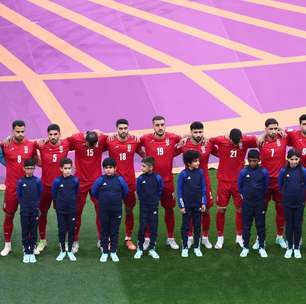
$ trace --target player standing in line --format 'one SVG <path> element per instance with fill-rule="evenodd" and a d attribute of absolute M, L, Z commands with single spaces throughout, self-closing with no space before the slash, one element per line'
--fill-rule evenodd
<path fill-rule="evenodd" d="M 236 227 L 236 242 L 241 247 L 243 247 L 242 231 L 243 230 L 242 223 L 242 200 L 238 188 L 237 182 L 240 171 L 243 168 L 247 149 L 257 147 L 257 140 L 256 136 L 247 135 L 243 135 L 240 129 L 233 128 L 230 132 L 229 136 L 219 136 L 210 139 L 211 144 L 217 146 L 219 159 L 217 175 L 218 186 L 217 187 L 217 196 L 216 201 L 217 205 L 216 222 L 218 237 L 215 246 L 216 249 L 222 249 L 224 242 L 224 236 L 225 214 L 231 195 L 233 198 L 234 204 L 236 211 L 235 219 Z"/>
<path fill-rule="evenodd" d="M 6 163 L 6 176 L 5 183 L 6 189 L 4 195 L 3 212 L 4 210 L 4 221 L 3 225 L 5 244 L 4 249 L 0 252 L 1 256 L 7 256 L 11 251 L 11 240 L 13 229 L 13 221 L 15 213 L 18 207 L 17 192 L 16 194 L 17 181 L 24 176 L 24 172 L 23 168 L 25 160 L 37 157 L 35 148 L 36 144 L 26 139 L 25 138 L 25 121 L 17 120 L 12 123 L 12 142 L 2 146 L 4 156 Z"/>
<path fill-rule="evenodd" d="M 136 204 L 136 199 L 135 195 L 136 187 L 135 171 L 134 166 L 134 159 L 135 153 L 139 154 L 142 158 L 144 156 L 144 152 L 141 148 L 140 141 L 136 137 L 129 135 L 129 122 L 125 119 L 120 119 L 116 121 L 117 135 L 109 137 L 106 143 L 106 147 L 108 151 L 111 158 L 115 159 L 116 163 L 116 171 L 118 175 L 122 176 L 128 185 L 129 192 L 127 196 L 124 200 L 125 206 L 125 227 L 126 232 L 125 241 L 126 245 L 129 250 L 136 250 L 136 247 L 133 243 L 131 238 L 134 225 L 134 218 L 133 209 Z"/>
<path fill-rule="evenodd" d="M 152 120 L 154 132 L 150 134 L 143 135 L 140 139 L 141 144 L 144 148 L 146 157 L 153 157 L 155 160 L 155 167 L 154 172 L 158 173 L 163 178 L 164 184 L 164 191 L 161 198 L 161 204 L 165 210 L 165 221 L 167 228 L 167 244 L 173 249 L 180 249 L 174 238 L 174 230 L 175 222 L 174 209 L 176 204 L 174 188 L 174 182 L 172 172 L 174 157 L 180 153 L 177 150 L 177 145 L 181 138 L 180 136 L 175 134 L 166 132 L 165 118 L 161 116 L 155 116 Z M 144 248 L 145 250 L 149 244 L 149 239 L 146 238 Z"/>

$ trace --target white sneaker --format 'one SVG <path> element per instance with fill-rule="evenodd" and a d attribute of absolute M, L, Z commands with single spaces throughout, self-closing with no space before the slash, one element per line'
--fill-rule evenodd
<path fill-rule="evenodd" d="M 112 252 L 111 254 L 110 252 L 110 256 L 113 262 L 119 262 L 119 257 L 118 257 L 116 252 Z"/>
<path fill-rule="evenodd" d="M 97 242 L 97 248 L 101 249 L 99 248 L 101 248 L 100 241 L 99 239 Z"/>
<path fill-rule="evenodd" d="M 149 251 L 148 255 L 152 257 L 154 259 L 159 259 L 160 258 L 157 252 L 153 249 L 149 250 Z"/>
<path fill-rule="evenodd" d="M 103 262 L 101 263 L 107 262 L 108 258 L 108 254 L 106 253 L 102 253 L 100 258 L 100 262 Z"/>
<path fill-rule="evenodd" d="M 295 249 L 294 252 L 294 257 L 298 259 L 302 258 L 302 257 L 301 253 L 299 249 Z"/>
<path fill-rule="evenodd" d="M 29 257 L 29 262 L 32 263 L 36 263 L 37 262 L 36 258 L 34 254 L 30 254 Z"/>
<path fill-rule="evenodd" d="M 179 246 L 176 242 L 174 238 L 168 238 L 166 242 L 166 244 L 170 246 L 171 249 L 178 250 L 179 248 Z"/>
<path fill-rule="evenodd" d="M 150 238 L 145 238 L 143 246 L 143 250 L 146 251 L 148 249 L 150 242 Z"/>
<path fill-rule="evenodd" d="M 40 252 L 35 246 L 34 251 L 35 256 L 36 255 L 39 255 L 40 253 Z"/>
<path fill-rule="evenodd" d="M 65 257 L 66 256 L 66 252 L 60 251 L 60 252 L 56 259 L 58 261 L 63 261 L 63 260 Z"/>
<path fill-rule="evenodd" d="M 2 255 L 0 256 L 6 256 L 12 251 L 11 242 L 5 242 L 5 245 L 3 249 L 0 254 Z"/>
<path fill-rule="evenodd" d="M 260 248 L 259 251 L 259 255 L 263 258 L 267 258 L 268 256 L 268 255 L 265 249 L 264 248 Z"/>
<path fill-rule="evenodd" d="M 30 255 L 28 254 L 24 254 L 23 259 L 23 263 L 29 263 L 30 261 Z"/>
<path fill-rule="evenodd" d="M 292 257 L 293 250 L 291 249 L 287 249 L 285 254 L 284 257 L 284 258 L 289 259 Z"/>
<path fill-rule="evenodd" d="M 138 248 L 134 256 L 134 259 L 140 259 L 142 257 L 143 253 L 143 251 L 139 249 Z"/>
<path fill-rule="evenodd" d="M 276 237 L 275 243 L 279 245 L 280 245 L 281 248 L 285 249 L 287 248 L 287 244 L 283 237 L 284 236 L 278 235 Z"/>
<path fill-rule="evenodd" d="M 39 241 L 37 246 L 37 250 L 40 252 L 42 252 L 47 246 L 47 241 L 44 239 L 43 239 Z"/>
<path fill-rule="evenodd" d="M 72 251 L 74 254 L 78 252 L 79 250 L 79 242 L 78 241 L 74 241 L 72 247 Z"/>
<path fill-rule="evenodd" d="M 249 253 L 249 249 L 245 248 L 244 247 L 240 254 L 240 257 L 245 258 L 243 257 L 247 257 Z"/>
<path fill-rule="evenodd" d="M 194 248 L 194 253 L 196 257 L 202 257 L 203 255 L 200 249 L 200 247 L 196 248 Z"/>
<path fill-rule="evenodd" d="M 243 240 L 242 235 L 236 235 L 236 242 L 235 240 L 236 244 L 238 244 L 242 249 L 244 245 L 243 243 Z"/>
<path fill-rule="evenodd" d="M 73 252 L 68 252 L 67 255 L 70 261 L 76 261 L 77 259 L 74 254 Z"/>
<path fill-rule="evenodd" d="M 253 250 L 259 250 L 259 242 L 258 237 L 257 237 L 255 242 L 252 247 Z"/>
<path fill-rule="evenodd" d="M 224 236 L 218 236 L 217 241 L 215 245 L 215 249 L 221 249 L 223 248 L 224 240 Z"/>
<path fill-rule="evenodd" d="M 211 249 L 213 247 L 208 238 L 209 237 L 204 237 L 203 235 L 202 240 L 202 244 L 206 247 L 204 248 Z"/>
<path fill-rule="evenodd" d="M 184 257 L 188 257 L 188 249 L 182 249 L 182 251 L 181 256 Z"/>
<path fill-rule="evenodd" d="M 188 239 L 187 244 L 188 248 L 191 248 L 192 244 L 193 246 L 194 241 L 193 236 L 188 236 Z"/>

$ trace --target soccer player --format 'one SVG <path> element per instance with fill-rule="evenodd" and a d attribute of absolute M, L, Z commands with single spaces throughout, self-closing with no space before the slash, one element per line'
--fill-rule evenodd
<path fill-rule="evenodd" d="M 205 176 L 206 190 L 206 194 L 207 202 L 205 212 L 202 213 L 202 244 L 208 249 L 212 248 L 212 244 L 210 242 L 208 237 L 211 219 L 209 210 L 213 205 L 213 199 L 208 169 L 208 163 L 210 154 L 217 155 L 217 151 L 216 147 L 212 145 L 210 141 L 206 140 L 204 137 L 204 127 L 202 122 L 196 121 L 190 125 L 191 134 L 184 144 L 178 148 L 178 151 L 184 153 L 189 150 L 194 150 L 200 152 L 200 167 L 203 171 Z M 192 237 L 189 237 L 190 242 L 192 245 Z"/>
<path fill-rule="evenodd" d="M 215 246 L 216 249 L 222 249 L 224 242 L 224 236 L 225 214 L 231 195 L 233 198 L 234 204 L 236 211 L 235 219 L 236 227 L 236 242 L 241 247 L 243 247 L 242 231 L 242 200 L 238 188 L 237 182 L 240 171 L 243 168 L 247 149 L 257 147 L 257 140 L 256 136 L 247 135 L 243 135 L 240 129 L 235 128 L 230 131 L 229 136 L 222 136 L 214 137 L 210 139 L 211 144 L 217 146 L 219 159 L 217 175 L 218 184 L 217 189 L 217 196 L 216 200 L 217 206 L 216 221 L 218 237 Z"/>
<path fill-rule="evenodd" d="M 39 215 L 39 205 L 41 196 L 43 189 L 41 179 L 33 175 L 35 168 L 35 159 L 28 159 L 24 161 L 24 168 L 25 176 L 18 181 L 17 188 L 17 196 L 20 206 L 20 213 L 22 236 L 22 242 L 24 250 L 23 263 L 35 263 L 36 259 L 34 253 L 34 249 L 36 245 L 37 237 L 37 231 Z"/>
<path fill-rule="evenodd" d="M 16 190 L 18 180 L 24 176 L 24 171 L 23 169 L 24 161 L 31 158 L 36 158 L 36 154 L 35 143 L 25 139 L 25 122 L 21 120 L 15 120 L 12 124 L 12 141 L 2 146 L 3 151 L 6 164 L 6 176 L 5 183 L 6 189 L 4 195 L 3 212 L 4 210 L 4 221 L 3 225 L 5 244 L 4 249 L 0 252 L 1 256 L 7 256 L 11 251 L 11 239 L 13 228 L 13 221 L 15 213 L 18 207 L 18 202 Z"/>
<path fill-rule="evenodd" d="M 98 241 L 100 238 L 100 226 L 98 201 L 94 198 L 90 192 L 90 190 L 95 181 L 102 173 L 101 169 L 102 153 L 105 149 L 105 144 L 107 136 L 102 133 L 98 135 L 96 131 L 87 131 L 89 132 L 75 134 L 67 138 L 75 151 L 75 162 L 76 170 L 75 175 L 79 178 L 80 184 L 80 188 L 78 196 L 77 205 L 76 225 L 73 248 L 74 253 L 78 252 L 79 248 L 79 234 L 81 223 L 81 217 L 86 201 L 87 195 L 90 194 L 91 200 L 95 207 L 96 217 L 96 223 L 98 235 Z M 98 244 L 100 248 L 100 240 Z"/>
<path fill-rule="evenodd" d="M 283 248 L 288 247 L 283 237 L 284 229 L 284 208 L 282 204 L 282 200 L 281 193 L 278 187 L 278 174 L 282 167 L 284 167 L 286 161 L 286 157 L 287 137 L 279 134 L 279 125 L 276 119 L 270 118 L 265 121 L 265 133 L 263 141 L 260 142 L 259 147 L 260 151 L 261 165 L 268 170 L 269 174 L 269 184 L 268 191 L 265 198 L 266 210 L 268 209 L 268 204 L 271 199 L 275 202 L 276 218 L 276 226 L 277 234 L 275 242 Z M 259 248 L 258 240 L 257 239 L 253 247 L 255 250 Z"/>
<path fill-rule="evenodd" d="M 146 157 L 150 156 L 155 159 L 155 166 L 154 171 L 162 177 L 164 182 L 164 190 L 161 199 L 161 204 L 165 210 L 165 221 L 167 228 L 167 244 L 173 249 L 177 250 L 179 247 L 174 238 L 174 230 L 175 222 L 174 209 L 176 204 L 174 188 L 174 182 L 172 172 L 174 157 L 179 153 L 177 150 L 177 145 L 181 138 L 180 136 L 175 134 L 166 132 L 165 118 L 161 116 L 155 116 L 152 120 L 154 132 L 153 134 L 149 134 L 143 135 L 140 139 L 141 144 L 144 148 Z M 149 243 L 149 238 L 145 242 Z"/>
<path fill-rule="evenodd" d="M 136 189 L 136 181 L 135 177 L 134 160 L 135 153 L 139 154 L 142 158 L 144 156 L 144 152 L 142 151 L 139 139 L 133 136 L 129 135 L 129 122 L 125 119 L 119 119 L 116 123 L 117 132 L 116 136 L 107 137 L 109 138 L 106 142 L 106 148 L 108 151 L 111 158 L 115 159 L 116 163 L 116 170 L 117 174 L 123 177 L 128 184 L 129 192 L 127 196 L 124 201 L 125 205 L 125 227 L 126 232 L 125 241 L 126 245 L 129 250 L 136 250 L 136 247 L 133 243 L 131 238 L 134 225 L 134 219 L 133 208 L 135 207 L 136 201 L 135 193 Z"/>
<path fill-rule="evenodd" d="M 46 232 L 47 222 L 47 217 L 52 201 L 52 196 L 51 189 L 53 180 L 61 174 L 60 167 L 60 160 L 67 157 L 68 152 L 72 149 L 71 144 L 66 140 L 61 140 L 61 133 L 59 125 L 55 124 L 50 124 L 47 129 L 48 138 L 46 142 L 42 143 L 37 142 L 37 148 L 40 153 L 40 160 L 42 169 L 42 173 L 43 193 L 41 198 L 40 207 L 39 228 L 39 232 L 40 240 L 37 246 L 35 253 L 38 254 L 43 251 L 47 244 Z"/>

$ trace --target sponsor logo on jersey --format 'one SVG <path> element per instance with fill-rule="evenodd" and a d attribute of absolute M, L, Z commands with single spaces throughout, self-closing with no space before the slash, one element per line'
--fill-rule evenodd
<path fill-rule="evenodd" d="M 287 173 L 286 177 L 290 177 L 289 173 L 288 175 Z"/>
<path fill-rule="evenodd" d="M 58 187 L 63 188 L 65 186 L 62 184 Z"/>
<path fill-rule="evenodd" d="M 106 186 L 108 184 L 105 182 L 104 181 L 103 186 Z"/>
<path fill-rule="evenodd" d="M 250 175 L 248 174 L 245 176 L 248 178 L 250 178 Z"/>
<path fill-rule="evenodd" d="M 145 179 L 142 183 L 142 184 L 146 184 L 146 183 Z"/>
<path fill-rule="evenodd" d="M 189 180 L 191 180 L 191 177 L 189 176 L 186 178 Z"/>
<path fill-rule="evenodd" d="M 127 152 L 131 152 L 131 144 L 128 144 L 127 147 Z"/>
<path fill-rule="evenodd" d="M 26 185 L 24 182 L 23 187 L 27 187 L 27 183 Z"/>
<path fill-rule="evenodd" d="M 28 146 L 24 146 L 24 152 L 26 155 L 29 151 L 29 150 Z"/>

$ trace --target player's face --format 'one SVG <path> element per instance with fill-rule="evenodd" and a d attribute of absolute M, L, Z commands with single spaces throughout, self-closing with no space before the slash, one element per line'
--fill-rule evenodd
<path fill-rule="evenodd" d="M 301 124 L 300 125 L 302 133 L 306 136 L 306 120 L 302 120 Z"/>
<path fill-rule="evenodd" d="M 165 125 L 165 120 L 156 120 L 153 122 L 153 126 L 154 132 L 157 136 L 162 137 L 165 133 L 166 126 Z"/>
<path fill-rule="evenodd" d="M 278 124 L 271 124 L 267 127 L 266 128 L 266 133 L 269 137 L 274 138 L 276 137 L 279 127 Z"/>
<path fill-rule="evenodd" d="M 114 175 L 115 173 L 115 167 L 109 166 L 107 166 L 103 168 L 104 170 L 105 175 L 110 176 Z"/>
<path fill-rule="evenodd" d="M 193 129 L 195 130 L 191 130 L 191 135 L 192 139 L 198 143 L 203 139 L 204 132 L 203 129 Z"/>
<path fill-rule="evenodd" d="M 64 177 L 67 177 L 71 175 L 72 173 L 72 168 L 71 164 L 65 164 L 64 166 L 60 168 L 62 173 Z"/>
<path fill-rule="evenodd" d="M 25 168 L 24 166 L 24 171 L 26 176 L 29 177 L 33 176 L 33 173 L 35 169 L 35 166 L 26 166 Z"/>
<path fill-rule="evenodd" d="M 194 169 L 198 169 L 200 165 L 200 161 L 198 157 L 197 159 L 194 159 L 190 165 L 189 168 Z"/>
<path fill-rule="evenodd" d="M 23 126 L 16 126 L 13 130 L 13 136 L 16 141 L 20 142 L 24 140 L 25 136 L 25 127 Z"/>
<path fill-rule="evenodd" d="M 289 166 L 292 168 L 294 168 L 299 164 L 300 158 L 296 156 L 292 156 L 291 158 L 288 158 Z"/>
<path fill-rule="evenodd" d="M 146 174 L 147 173 L 149 173 L 153 171 L 153 167 L 148 165 L 144 163 L 143 164 L 142 162 L 141 167 L 142 172 Z"/>
<path fill-rule="evenodd" d="M 118 136 L 122 139 L 126 139 L 128 135 L 129 130 L 128 129 L 128 125 L 124 124 L 119 124 L 117 128 L 117 130 Z"/>
<path fill-rule="evenodd" d="M 58 143 L 60 138 L 60 134 L 59 131 L 55 130 L 50 130 L 48 133 L 48 138 L 51 143 L 52 144 L 54 145 Z"/>
<path fill-rule="evenodd" d="M 253 169 L 257 167 L 259 163 L 259 159 L 253 158 L 248 158 L 248 162 L 250 167 Z"/>

